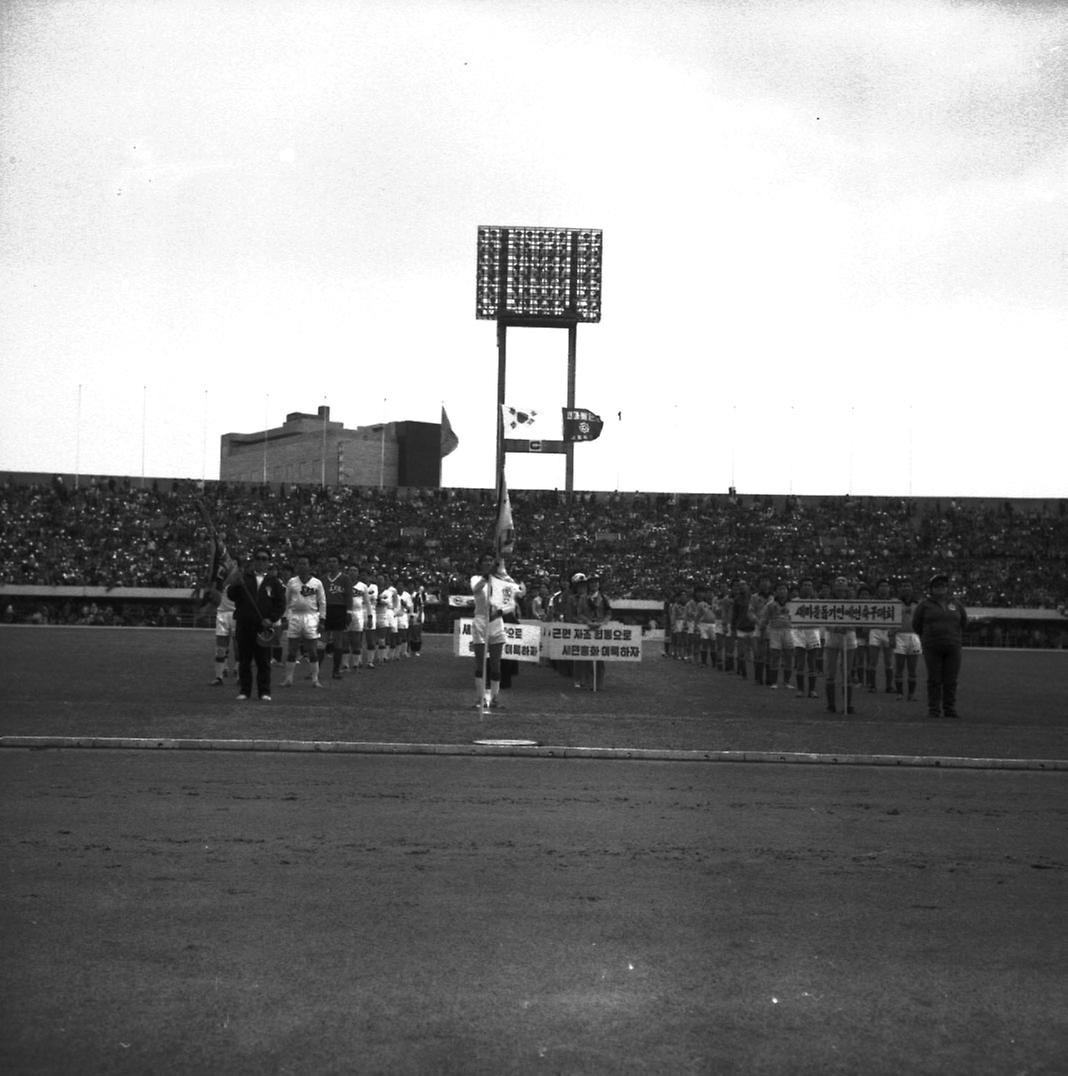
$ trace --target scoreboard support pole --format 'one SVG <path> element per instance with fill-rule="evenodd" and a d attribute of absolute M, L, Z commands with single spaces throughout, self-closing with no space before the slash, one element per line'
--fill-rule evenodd
<path fill-rule="evenodd" d="M 507 349 L 507 329 L 510 324 L 534 327 L 535 323 L 521 319 L 502 319 L 497 320 L 497 347 L 498 351 L 497 396 L 496 474 L 499 478 L 503 471 L 505 454 L 510 451 L 530 451 L 529 447 L 519 448 L 515 440 L 504 438 L 503 408 L 505 404 Z M 577 322 L 572 319 L 548 327 L 566 327 L 568 331 L 568 355 L 566 396 L 568 409 L 572 411 L 575 407 L 577 356 Z M 568 501 L 572 498 L 574 483 L 574 443 L 570 441 L 565 442 L 545 441 L 541 450 L 549 453 L 562 452 L 565 456 L 565 488 Z M 540 322 L 535 326 L 544 327 Z"/>
<path fill-rule="evenodd" d="M 568 328 L 567 406 L 568 410 L 573 410 L 575 406 L 577 331 L 577 323 L 572 323 Z M 565 490 L 569 504 L 572 498 L 574 483 L 574 443 L 569 441 L 566 446 L 565 481 Z"/>

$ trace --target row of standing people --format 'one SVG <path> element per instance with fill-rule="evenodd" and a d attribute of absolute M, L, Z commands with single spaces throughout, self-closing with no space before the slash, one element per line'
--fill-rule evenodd
<path fill-rule="evenodd" d="M 845 577 L 838 577 L 818 596 L 813 579 L 803 579 L 795 586 L 781 583 L 773 589 L 769 577 L 762 578 L 755 593 L 741 580 L 729 591 L 716 595 L 700 587 L 677 593 L 667 607 L 666 656 L 734 672 L 748 679 L 750 665 L 756 685 L 778 688 L 796 689 L 800 697 L 819 698 L 816 682 L 822 676 L 827 709 L 836 713 L 840 680 L 846 713 L 855 713 L 854 692 L 862 688 L 876 693 L 879 668 L 883 671 L 884 691 L 900 701 L 914 701 L 917 692 L 919 655 L 924 656 L 929 717 L 958 717 L 956 701 L 967 612 L 951 591 L 949 577 L 939 572 L 929 580 L 927 597 L 918 600 L 910 583 L 902 584 L 897 595 L 902 604 L 901 624 L 887 629 L 794 627 L 787 602 L 820 598 L 887 600 L 893 595 L 890 580 L 882 579 L 873 590 L 864 583 L 854 588 Z"/>
<path fill-rule="evenodd" d="M 276 573 L 267 548 L 259 548 L 245 565 L 234 563 L 217 593 L 213 686 L 220 686 L 235 663 L 241 702 L 251 697 L 254 666 L 257 693 L 260 700 L 271 701 L 271 664 L 284 664 L 283 687 L 293 687 L 297 663 L 307 662 L 312 688 L 322 688 L 321 669 L 330 658 L 333 679 L 340 680 L 348 672 L 420 655 L 425 611 L 425 589 L 403 581 L 395 585 L 388 573 L 366 572 L 357 566 L 346 570 L 337 556 L 328 557 L 321 577 L 313 572 L 309 556 L 298 557 L 294 569 L 282 565 L 281 574 Z"/>

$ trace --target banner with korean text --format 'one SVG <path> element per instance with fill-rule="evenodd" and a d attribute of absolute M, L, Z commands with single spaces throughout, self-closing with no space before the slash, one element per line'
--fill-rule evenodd
<path fill-rule="evenodd" d="M 517 624 L 504 623 L 505 643 L 502 657 L 507 660 L 538 662 L 541 655 L 541 640 L 542 626 L 541 622 L 525 622 Z M 454 657 L 471 657 L 474 653 L 473 634 L 472 630 L 473 622 L 472 618 L 461 618 L 454 623 Z"/>
<path fill-rule="evenodd" d="M 816 599 L 799 599 L 786 603 L 792 627 L 901 628 L 904 604 L 899 600 Z"/>
<path fill-rule="evenodd" d="M 552 660 L 642 661 L 642 630 L 640 626 L 610 622 L 597 627 L 574 623 L 551 622 L 542 625 L 542 655 Z"/>

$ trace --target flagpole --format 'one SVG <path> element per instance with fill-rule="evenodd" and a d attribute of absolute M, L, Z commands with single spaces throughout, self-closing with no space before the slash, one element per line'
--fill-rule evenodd
<path fill-rule="evenodd" d="M 79 489 L 80 469 L 80 435 L 82 408 L 82 395 L 83 385 L 79 383 L 78 388 L 77 405 L 76 428 L 75 477 L 75 489 Z"/>
<path fill-rule="evenodd" d="M 204 389 L 204 396 L 202 442 L 202 482 L 206 480 L 207 431 L 208 423 L 208 390 Z"/>
<path fill-rule="evenodd" d="M 145 449 L 147 418 L 147 385 L 143 385 L 142 425 L 141 464 L 141 488 L 143 489 L 145 485 Z"/>
<path fill-rule="evenodd" d="M 385 431 L 386 423 L 384 417 L 381 428 L 380 447 L 380 465 L 379 488 L 381 490 L 384 484 L 384 466 L 385 444 Z M 388 398 L 383 398 L 383 405 L 384 415 L 388 409 Z"/>

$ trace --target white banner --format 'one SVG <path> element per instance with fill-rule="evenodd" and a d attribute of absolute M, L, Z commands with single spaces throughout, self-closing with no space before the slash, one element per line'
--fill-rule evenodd
<path fill-rule="evenodd" d="M 502 656 L 508 660 L 538 662 L 541 654 L 541 639 L 542 625 L 537 623 L 504 624 L 505 644 Z M 454 657 L 471 657 L 474 653 L 474 647 L 472 630 L 474 621 L 470 618 L 464 618 L 456 621 L 454 629 Z"/>
<path fill-rule="evenodd" d="M 542 626 L 542 654 L 552 660 L 642 661 L 642 631 L 640 626 L 609 622 L 596 628 L 581 624 L 551 622 Z"/>
<path fill-rule="evenodd" d="M 787 602 L 792 627 L 820 626 L 837 627 L 899 628 L 902 622 L 903 602 L 896 600 L 849 599 L 840 601 L 832 599 L 800 599 Z"/>

